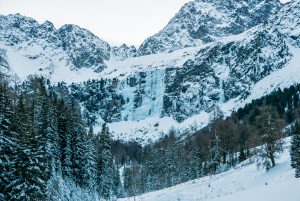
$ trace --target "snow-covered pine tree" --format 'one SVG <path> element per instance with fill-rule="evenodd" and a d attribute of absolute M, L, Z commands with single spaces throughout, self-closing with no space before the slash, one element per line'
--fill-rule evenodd
<path fill-rule="evenodd" d="M 91 127 L 90 126 L 88 134 L 85 136 L 84 137 L 84 156 L 84 168 L 83 177 L 82 175 L 83 180 L 82 182 L 84 187 L 88 189 L 92 192 L 96 189 L 96 159 L 95 152 L 94 135 L 93 128 Z"/>
<path fill-rule="evenodd" d="M 114 165 L 113 183 L 113 191 L 117 198 L 118 196 L 118 198 L 124 195 L 124 189 L 121 183 L 119 170 L 118 166 Z"/>
<path fill-rule="evenodd" d="M 35 118 L 35 104 L 32 99 L 31 104 L 27 103 L 31 100 L 26 101 L 21 94 L 18 102 L 17 111 L 18 117 L 14 123 L 17 125 L 17 134 L 16 141 L 20 148 L 21 149 L 17 149 L 14 160 L 15 169 L 14 175 L 16 175 L 15 180 L 11 182 L 8 186 L 11 193 L 11 200 L 45 200 L 46 192 L 46 179 L 45 175 L 46 169 L 46 164 L 45 157 L 42 151 L 42 145 L 41 140 L 43 140 L 42 136 L 33 128 L 38 126 L 34 124 L 39 122 Z"/>
<path fill-rule="evenodd" d="M 209 148 L 208 161 L 207 161 L 205 169 L 206 169 L 207 173 L 214 174 L 218 172 L 221 161 L 221 153 L 220 140 L 218 136 L 218 134 L 215 134 L 211 140 L 209 146 Z"/>
<path fill-rule="evenodd" d="M 97 147 L 98 151 L 97 156 L 98 159 L 97 164 L 97 169 L 98 173 L 97 178 L 97 185 L 98 183 L 97 189 L 101 197 L 108 199 L 114 197 L 115 193 L 113 190 L 114 190 L 114 178 L 112 177 L 114 173 L 114 166 L 112 153 L 111 146 L 111 142 L 109 130 L 107 125 L 105 123 L 102 125 L 102 129 L 101 131 L 98 135 L 97 142 Z"/>
<path fill-rule="evenodd" d="M 71 105 L 68 112 L 69 114 L 68 118 L 67 135 L 71 137 L 71 159 L 72 177 L 76 184 L 81 187 L 85 186 L 83 184 L 83 180 L 85 161 L 84 151 L 85 143 L 84 138 L 86 135 L 86 131 L 85 126 L 81 118 L 80 108 L 78 106 L 74 99 L 72 99 L 71 104 Z"/>
<path fill-rule="evenodd" d="M 38 88 L 39 92 L 37 98 L 38 110 L 41 110 L 37 113 L 38 117 L 38 124 L 37 129 L 38 135 L 41 139 L 40 140 L 40 149 L 44 158 L 45 162 L 45 172 L 44 172 L 46 180 L 49 180 L 52 175 L 54 174 L 53 170 L 55 169 L 54 164 L 54 156 L 55 152 L 54 147 L 54 143 L 55 143 L 53 139 L 55 134 L 55 129 L 56 131 L 55 125 L 52 124 L 55 118 L 55 117 L 51 115 L 52 110 L 52 106 L 51 99 L 48 95 L 46 88 L 44 79 L 42 78 L 38 78 Z"/>
<path fill-rule="evenodd" d="M 70 132 L 67 132 L 68 122 L 68 110 L 64 100 L 60 99 L 58 102 L 58 115 L 57 119 L 59 140 L 60 144 L 59 147 L 61 150 L 61 157 L 60 155 L 61 166 L 62 176 L 66 179 L 71 179 L 72 173 L 72 165 L 71 161 L 72 157 L 71 143 L 71 139 L 72 137 Z"/>
<path fill-rule="evenodd" d="M 11 174 L 13 171 L 13 158 L 15 147 L 16 146 L 11 140 L 12 136 L 11 125 L 13 112 L 12 114 L 12 102 L 8 94 L 9 91 L 7 86 L 3 84 L 0 84 L 0 171 L 0 200 L 5 200 L 9 198 L 9 193 L 7 189 L 6 189 L 8 184 L 15 179 L 13 174 Z"/>
<path fill-rule="evenodd" d="M 283 150 L 283 143 L 282 139 L 283 135 L 282 131 L 284 124 L 284 120 L 280 119 L 276 109 L 269 106 L 264 107 L 260 109 L 260 114 L 256 119 L 256 121 L 260 128 L 259 133 L 260 131 L 261 140 L 262 144 L 260 148 L 257 149 L 257 153 L 259 157 L 258 161 L 257 163 L 258 167 L 264 167 L 267 171 L 271 168 L 275 166 L 275 160 L 278 154 L 282 152 Z"/>
<path fill-rule="evenodd" d="M 210 117 L 210 129 L 213 134 L 213 138 L 211 140 L 209 144 L 209 147 L 208 160 L 206 164 L 205 171 L 207 171 L 207 173 L 211 173 L 213 174 L 217 173 L 219 166 L 221 162 L 221 149 L 218 124 L 217 121 L 221 119 L 223 116 L 223 114 L 221 110 L 217 104 L 214 104 L 213 110 Z"/>
<path fill-rule="evenodd" d="M 48 106 L 48 116 L 47 114 L 48 122 L 47 133 L 48 143 L 47 147 L 49 148 L 48 153 L 50 153 L 50 166 L 52 174 L 57 173 L 61 175 L 61 159 L 60 161 L 61 155 L 61 143 L 59 134 L 58 129 L 58 118 L 59 114 L 58 107 L 58 101 L 54 93 L 50 91 L 48 100 L 49 99 L 50 100 L 46 106 L 47 108 Z"/>
<path fill-rule="evenodd" d="M 7 135 L 9 135 L 10 131 L 10 128 L 13 115 L 13 110 L 12 101 L 9 97 L 9 91 L 8 86 L 7 86 L 4 84 L 0 84 L 0 129 Z"/>
<path fill-rule="evenodd" d="M 163 156 L 164 154 L 163 160 L 164 162 L 160 164 L 163 164 L 163 168 L 161 170 L 165 177 L 165 182 L 164 186 L 167 187 L 172 186 L 178 183 L 179 178 L 180 170 L 179 160 L 177 156 L 177 151 L 178 149 L 176 139 L 175 130 L 171 130 L 166 138 L 166 142 L 164 143 L 165 147 L 164 148 L 165 150 Z"/>
<path fill-rule="evenodd" d="M 298 178 L 300 177 L 300 123 L 298 120 L 292 128 L 292 136 L 290 152 L 291 158 L 291 164 L 292 168 L 295 168 L 295 177 Z"/>
<path fill-rule="evenodd" d="M 148 192 L 156 190 L 159 188 L 160 183 L 159 179 L 160 167 L 162 164 L 159 153 L 158 154 L 158 149 L 151 146 L 146 146 L 148 147 L 145 147 L 143 155 L 144 155 L 144 159 L 146 159 L 143 165 L 142 176 L 144 187 L 145 192 Z M 125 172 L 124 186 L 126 190 L 132 193 L 134 190 L 135 185 L 133 181 L 132 174 L 125 174 L 128 172 Z"/>
<path fill-rule="evenodd" d="M 189 153 L 187 155 L 187 160 L 186 158 L 187 163 L 183 166 L 187 168 L 186 169 L 184 173 L 185 179 L 186 181 L 198 178 L 203 175 L 203 160 L 200 149 L 197 145 L 193 142 L 190 149 L 191 149 Z"/>

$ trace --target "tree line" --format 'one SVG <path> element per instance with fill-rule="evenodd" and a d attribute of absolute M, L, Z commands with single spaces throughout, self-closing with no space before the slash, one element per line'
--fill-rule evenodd
<path fill-rule="evenodd" d="M 157 143 L 149 145 L 143 148 L 139 156 L 131 159 L 125 163 L 124 178 L 124 186 L 127 193 L 131 196 L 161 189 L 201 177 L 222 172 L 246 160 L 255 155 L 258 168 L 265 168 L 267 171 L 276 165 L 276 159 L 283 150 L 284 141 L 281 139 L 292 134 L 291 147 L 291 166 L 296 169 L 295 177 L 300 177 L 300 103 L 299 99 L 300 85 L 296 85 L 284 90 L 279 89 L 264 97 L 253 101 L 242 108 L 232 113 L 230 117 L 224 118 L 219 108 L 215 107 L 211 113 L 211 123 L 203 129 L 194 133 L 188 132 L 183 134 L 173 130 Z M 188 136 L 183 139 L 182 136 Z"/>
<path fill-rule="evenodd" d="M 87 123 L 82 119 L 80 107 L 74 98 L 69 95 L 66 88 L 62 83 L 52 87 L 48 81 L 41 77 L 33 77 L 19 85 L 12 86 L 2 77 L 0 81 L 0 200 L 40 200 L 79 200 L 83 198 L 87 199 L 87 194 L 89 194 L 89 198 L 94 198 L 115 199 L 122 192 L 119 175 L 112 155 L 111 138 L 108 128 L 104 123 L 100 134 L 94 134 L 92 127 L 87 131 Z M 76 189 L 84 189 L 85 194 L 79 195 Z"/>
<path fill-rule="evenodd" d="M 12 85 L 1 76 L 0 81 L 0 200 L 97 200 L 101 199 L 114 200 L 118 197 L 135 195 L 168 187 L 204 176 L 222 172 L 246 160 L 255 155 L 258 167 L 264 167 L 267 171 L 276 165 L 276 159 L 283 150 L 283 137 L 291 135 L 291 166 L 296 169 L 295 176 L 300 178 L 300 102 L 299 97 L 300 85 L 296 85 L 284 90 L 280 89 L 260 99 L 256 100 L 233 113 L 230 117 L 224 118 L 222 112 L 218 107 L 214 107 L 211 113 L 211 122 L 207 127 L 195 132 L 180 133 L 173 129 L 166 136 L 155 143 L 144 147 L 135 142 L 124 143 L 120 141 L 112 141 L 108 126 L 104 123 L 101 130 L 97 135 L 93 131 L 91 119 L 82 117 L 82 110 L 74 97 L 69 94 L 68 89 L 62 82 L 54 86 L 46 79 L 33 76 L 21 84 Z M 123 174 L 119 175 L 119 168 Z M 121 183 L 120 176 L 124 178 Z"/>

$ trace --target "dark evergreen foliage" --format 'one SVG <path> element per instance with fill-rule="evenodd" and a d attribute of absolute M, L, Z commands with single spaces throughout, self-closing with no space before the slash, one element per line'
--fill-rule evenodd
<path fill-rule="evenodd" d="M 298 120 L 292 128 L 292 136 L 290 152 L 291 158 L 291 164 L 292 168 L 295 168 L 295 177 L 298 178 L 300 177 L 300 124 Z"/>
<path fill-rule="evenodd" d="M 36 200 L 40 201 L 47 200 L 54 200 L 58 198 L 57 190 L 55 184 L 55 178 L 61 176 L 67 181 L 71 181 L 81 188 L 87 189 L 92 193 L 98 192 L 101 197 L 110 198 L 115 198 L 117 193 L 121 193 L 119 176 L 115 167 L 111 151 L 109 134 L 108 130 L 103 131 L 99 143 L 95 138 L 92 129 L 88 133 L 86 130 L 86 125 L 81 115 L 81 110 L 75 99 L 71 97 L 63 83 L 56 86 L 51 86 L 50 82 L 41 77 L 31 77 L 21 85 L 11 88 L 4 80 L 0 80 L 0 191 L 0 200 Z M 96 165 L 97 158 L 101 158 L 101 164 L 104 166 L 99 169 Z M 96 146 L 100 147 L 101 153 L 96 153 Z M 101 177 L 100 183 L 97 183 L 97 174 Z M 106 187 L 100 190 L 96 188 L 96 185 Z"/>
<path fill-rule="evenodd" d="M 124 174 L 124 185 L 127 195 L 131 196 L 172 186 L 173 185 L 222 171 L 234 166 L 239 163 L 254 155 L 259 156 L 259 163 L 268 170 L 276 165 L 276 155 L 282 151 L 282 142 L 281 138 L 285 136 L 282 131 L 285 126 L 300 118 L 300 114 L 299 99 L 300 85 L 296 85 L 284 90 L 279 89 L 260 99 L 256 100 L 235 112 L 229 117 L 223 120 L 222 114 L 216 114 L 212 116 L 210 125 L 203 129 L 194 133 L 186 133 L 180 134 L 173 130 L 165 137 L 154 144 L 146 146 L 142 152 L 138 152 L 139 147 L 130 147 L 129 143 L 121 145 L 117 144 L 113 152 L 119 155 L 119 150 L 126 150 L 126 154 L 118 158 L 118 162 L 124 165 L 125 169 Z M 298 135 L 294 135 L 292 142 L 294 146 L 291 151 L 293 160 L 292 165 L 296 170 L 296 177 L 299 172 L 297 168 L 298 152 Z M 293 126 L 293 133 L 297 133 L 297 126 Z M 137 155 L 128 155 L 129 151 L 131 153 L 135 152 Z M 179 136 L 187 136 L 184 140 Z M 252 149 L 258 146 L 262 147 L 259 149 Z M 216 106 L 215 111 L 219 111 Z"/>

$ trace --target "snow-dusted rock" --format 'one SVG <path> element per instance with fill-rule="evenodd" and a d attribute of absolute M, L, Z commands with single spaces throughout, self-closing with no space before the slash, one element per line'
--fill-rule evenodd
<path fill-rule="evenodd" d="M 131 57 L 135 57 L 137 52 L 136 48 L 133 46 L 129 46 L 129 47 L 125 44 L 124 44 L 119 47 L 114 46 L 114 47 L 111 48 L 111 59 L 121 61 Z"/>
<path fill-rule="evenodd" d="M 65 25 L 57 30 L 55 28 L 51 22 L 47 21 L 40 25 L 36 20 L 17 14 L 15 15 L 0 15 L 0 47 L 4 49 L 10 49 L 13 53 L 39 63 L 41 69 L 51 69 L 52 73 L 58 66 L 65 66 L 77 70 L 83 68 L 90 68 L 97 71 L 101 71 L 106 67 L 103 60 L 109 60 L 110 54 L 110 48 L 109 44 L 103 41 L 87 30 L 75 25 Z"/>
<path fill-rule="evenodd" d="M 163 52 L 170 52 L 179 49 L 207 43 L 217 40 L 221 37 L 226 36 L 235 35 L 243 32 L 250 28 L 259 24 L 266 20 L 271 15 L 277 12 L 282 6 L 279 0 L 270 1 L 266 0 L 194 0 L 184 5 L 180 10 L 161 31 L 145 40 L 138 50 L 138 55 L 145 55 Z"/>
<path fill-rule="evenodd" d="M 181 130 L 193 127 L 200 128 L 208 124 L 210 108 L 216 104 L 227 114 L 253 100 L 273 91 L 279 87 L 283 88 L 299 82 L 300 78 L 299 63 L 300 41 L 299 37 L 300 17 L 300 0 L 296 0 L 283 6 L 280 11 L 273 15 L 281 6 L 278 1 L 269 1 L 255 0 L 249 1 L 203 1 L 196 0 L 184 6 L 179 13 L 196 5 L 199 12 L 203 10 L 216 18 L 205 18 L 208 25 L 211 19 L 218 28 L 208 29 L 216 34 L 212 39 L 207 41 L 203 44 L 202 38 L 193 39 L 193 42 L 201 40 L 200 43 L 189 43 L 194 47 L 176 46 L 180 43 L 160 40 L 159 44 L 172 49 L 156 51 L 155 46 L 151 55 L 137 56 L 135 48 L 124 45 L 112 48 L 89 32 L 74 25 L 67 25 L 57 31 L 49 21 L 39 25 L 35 20 L 18 15 L 0 16 L 3 23 L 0 24 L 0 68 L 11 69 L 21 77 L 31 74 L 41 74 L 49 78 L 53 81 L 64 81 L 69 84 L 75 82 L 69 87 L 71 92 L 80 102 L 84 109 L 85 117 L 89 117 L 97 126 L 105 121 L 109 123 L 109 127 L 114 133 L 115 139 L 136 140 L 142 143 L 147 143 L 160 137 L 172 127 Z M 189 13 L 188 18 L 181 18 L 177 21 L 177 25 L 181 23 L 186 27 L 185 19 L 189 19 L 191 26 L 198 23 L 198 13 Z M 229 26 L 227 22 L 237 17 L 233 13 L 237 10 L 243 8 L 238 17 L 244 19 L 237 24 Z M 216 8 L 227 14 L 219 18 L 215 12 Z M 172 34 L 166 38 L 172 40 Z M 220 19 L 219 24 L 213 19 Z M 228 29 L 233 26 L 235 30 Z M 172 26 L 167 26 L 170 31 Z M 76 67 L 76 61 L 80 64 Z"/>

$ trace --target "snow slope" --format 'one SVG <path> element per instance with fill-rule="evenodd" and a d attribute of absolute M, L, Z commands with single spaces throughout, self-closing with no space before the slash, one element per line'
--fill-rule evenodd
<path fill-rule="evenodd" d="M 144 145 L 155 141 L 163 136 L 171 129 L 175 129 L 182 133 L 194 129 L 200 129 L 206 126 L 209 122 L 211 114 L 207 112 L 204 111 L 187 119 L 183 122 L 179 123 L 170 117 L 153 117 L 138 121 L 127 121 L 115 122 L 108 124 L 111 131 L 112 131 L 114 139 L 121 139 L 125 141 L 134 140 Z M 291 46 L 290 49 L 293 56 L 291 60 L 287 63 L 285 67 L 274 72 L 256 83 L 251 90 L 249 95 L 245 100 L 240 96 L 219 105 L 225 116 L 229 116 L 233 112 L 249 103 L 254 99 L 258 99 L 266 95 L 279 88 L 283 89 L 289 87 L 294 84 L 299 83 L 300 77 L 300 56 L 300 48 L 296 48 Z M 100 128 L 96 128 L 98 131 Z"/>
<path fill-rule="evenodd" d="M 253 158 L 244 162 L 235 168 L 220 174 L 205 177 L 165 189 L 149 193 L 136 197 L 135 201 L 258 201 L 262 200 L 267 201 L 281 201 L 285 200 L 292 201 L 300 201 L 300 193 L 299 189 L 300 185 L 300 179 L 296 179 L 294 176 L 294 171 L 290 165 L 290 156 L 288 150 L 289 140 L 287 140 L 287 145 L 284 152 L 277 161 L 277 165 L 267 173 L 264 169 L 258 170 L 255 163 L 252 162 L 256 160 Z M 119 201 L 133 201 L 134 198 L 125 198 L 123 199 L 119 199 Z"/>

